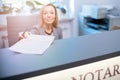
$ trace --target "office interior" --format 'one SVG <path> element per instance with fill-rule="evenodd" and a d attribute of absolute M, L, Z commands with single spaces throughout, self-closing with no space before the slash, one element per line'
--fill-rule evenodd
<path fill-rule="evenodd" d="M 120 35 L 119 37 L 120 31 L 120 19 L 120 4 L 119 6 L 120 1 L 118 0 L 66 0 L 0 0 L 0 65 L 2 65 L 0 69 L 0 79 L 11 80 L 19 80 L 36 76 L 51 73 L 57 71 L 68 69 L 74 67 L 82 66 L 88 64 L 101 61 L 106 59 L 108 60 L 111 58 L 115 57 L 120 56 Z M 28 27 L 30 27 L 38 23 L 38 8 L 42 7 L 40 6 L 35 6 L 35 10 L 29 6 L 28 5 L 21 8 L 22 6 L 20 5 L 25 5 L 27 4 L 23 3 L 27 1 L 34 2 L 34 1 L 38 1 L 37 4 L 43 3 L 46 4 L 50 2 L 54 2 L 56 6 L 58 6 L 59 27 L 61 27 L 63 32 L 63 39 L 54 41 L 54 43 L 41 55 L 33 55 L 34 53 L 29 55 L 27 54 L 15 54 L 18 53 L 10 50 L 9 49 L 10 43 L 14 43 L 14 41 L 18 39 L 17 33 L 24 30 Z M 116 65 L 116 63 L 110 61 L 111 65 L 107 64 L 101 66 L 107 67 L 105 68 L 108 70 L 110 69 L 106 66 L 112 67 L 110 66 Z M 16 8 L 12 8 L 12 11 L 10 7 L 6 8 L 11 10 L 4 11 L 3 8 L 3 3 L 7 6 L 15 7 Z M 113 79 L 115 77 L 119 80 L 119 74 L 118 77 L 113 75 Z M 113 68 L 117 68 L 113 70 L 119 69 L 119 65 L 118 66 Z M 90 67 L 92 68 L 88 68 L 88 70 L 93 69 L 95 67 Z M 108 72 L 109 71 L 106 71 L 106 76 Z M 62 8 L 63 12 L 60 12 Z M 94 70 L 98 70 L 98 66 L 97 68 Z M 87 72 L 87 69 L 83 70 Z M 103 69 L 102 68 L 100 65 L 100 69 Z M 112 75 L 109 72 L 108 74 Z M 119 60 L 115 60 L 119 62 Z M 54 80 L 58 80 L 60 79 L 56 79 Z M 80 69 L 81 70 L 76 70 L 78 71 L 82 70 Z M 15 6 L 17 5 L 17 8 Z"/>
<path fill-rule="evenodd" d="M 15 30 L 20 29 L 18 28 L 13 30 L 12 28 L 14 24 L 14 27 L 24 27 L 25 28 L 27 24 L 27 27 L 37 23 L 36 17 L 37 18 L 39 17 L 34 15 L 37 14 L 38 14 L 37 8 L 41 8 L 41 4 L 40 6 L 36 5 L 35 6 L 36 9 L 34 10 L 29 6 L 25 4 L 26 1 L 30 1 L 32 2 L 37 1 L 40 3 L 46 4 L 51 2 L 58 6 L 59 6 L 58 12 L 59 24 L 63 31 L 63 39 L 87 35 L 100 33 L 117 29 L 120 29 L 120 4 L 119 6 L 120 1 L 118 0 L 99 0 L 101 1 L 95 0 L 57 0 L 0 0 L 0 8 L 0 48 L 4 48 L 9 47 L 9 39 L 8 41 L 9 35 L 7 34 L 11 33 L 14 34 Z M 22 23 L 25 19 L 27 20 L 34 19 L 34 21 L 30 21 L 35 23 L 27 23 L 26 25 L 22 25 L 21 23 L 16 23 L 16 26 L 15 26 L 14 21 L 20 21 L 17 19 L 21 19 L 22 21 Z M 8 6 L 6 7 L 9 8 L 5 10 L 3 9 L 3 5 Z M 65 12 L 61 12 L 60 8 L 65 10 Z M 9 11 L 10 8 L 8 7 L 12 7 L 15 8 Z M 30 16 L 33 15 L 30 19 L 29 15 Z M 16 19 L 15 20 L 13 19 L 12 18 L 12 17 Z M 14 39 L 11 40 L 14 41 Z M 20 18 L 17 18 L 18 17 Z M 24 24 L 25 22 L 23 23 Z"/>

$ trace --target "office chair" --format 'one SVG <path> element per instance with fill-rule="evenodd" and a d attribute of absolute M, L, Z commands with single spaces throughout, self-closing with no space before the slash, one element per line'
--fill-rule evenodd
<path fill-rule="evenodd" d="M 39 15 L 37 14 L 34 14 L 30 15 L 21 15 L 11 16 L 7 16 L 7 24 L 8 38 L 9 47 L 16 43 L 19 39 L 18 34 L 20 32 L 22 32 L 26 30 L 26 29 L 38 24 L 39 22 Z"/>

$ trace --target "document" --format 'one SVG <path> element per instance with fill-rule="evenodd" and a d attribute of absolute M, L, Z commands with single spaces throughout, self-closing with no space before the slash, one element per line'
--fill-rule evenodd
<path fill-rule="evenodd" d="M 9 47 L 10 50 L 21 53 L 30 54 L 43 54 L 46 49 L 51 45 L 54 40 L 54 36 L 50 36 L 38 35 L 31 35 L 29 36 L 25 39 L 23 39 L 14 44 L 13 46 Z"/>

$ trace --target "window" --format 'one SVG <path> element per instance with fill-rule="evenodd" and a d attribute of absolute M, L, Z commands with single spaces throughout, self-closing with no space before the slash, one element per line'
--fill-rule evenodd
<path fill-rule="evenodd" d="M 42 4 L 46 4 L 51 3 L 57 1 L 55 0 L 1 0 L 0 3 L 2 3 L 0 6 L 1 6 L 0 11 L 3 12 L 1 11 L 5 11 L 9 10 L 7 11 L 14 13 L 12 12 L 20 11 L 25 12 L 23 13 L 28 12 L 30 11 L 27 11 L 34 8 L 35 9 L 36 8 L 37 9 L 41 7 L 41 5 L 37 5 L 34 1 L 36 1 Z M 29 3 L 31 4 L 32 2 L 32 5 L 27 5 L 26 2 L 27 1 L 31 2 Z M 3 6 L 8 8 L 6 9 L 7 8 L 2 8 L 4 7 Z M 12 11 L 8 11 L 11 10 L 12 9 Z"/>
<path fill-rule="evenodd" d="M 7 3 L 11 4 L 22 3 L 28 1 L 37 1 L 43 3 L 41 4 L 46 4 L 57 1 L 61 1 L 59 0 L 2 0 L 2 3 Z"/>

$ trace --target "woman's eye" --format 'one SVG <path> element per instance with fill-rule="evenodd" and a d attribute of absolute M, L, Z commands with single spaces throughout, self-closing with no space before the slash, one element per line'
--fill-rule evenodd
<path fill-rule="evenodd" d="M 50 12 L 50 14 L 53 14 L 53 12 Z"/>
<path fill-rule="evenodd" d="M 45 15 L 48 13 L 43 13 Z"/>
<path fill-rule="evenodd" d="M 50 14 L 54 14 L 54 12 L 50 12 Z"/>

